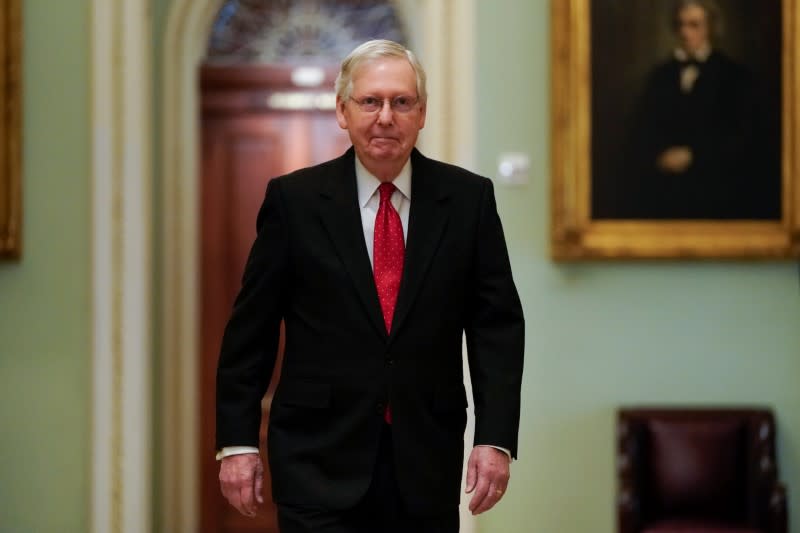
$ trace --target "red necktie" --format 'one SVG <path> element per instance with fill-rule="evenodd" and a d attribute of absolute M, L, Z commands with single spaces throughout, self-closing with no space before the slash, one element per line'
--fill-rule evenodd
<path fill-rule="evenodd" d="M 402 224 L 399 215 L 390 201 L 392 194 L 397 188 L 391 183 L 382 183 L 379 188 L 380 194 L 380 205 L 376 216 L 374 232 L 373 263 L 374 276 L 387 333 L 390 332 L 403 269 L 404 255 L 404 240 Z"/>
<path fill-rule="evenodd" d="M 397 188 L 391 183 L 382 183 L 379 188 L 380 194 L 380 204 L 376 217 L 374 231 L 373 262 L 374 276 L 387 333 L 391 331 L 391 327 L 402 275 L 404 259 L 404 238 L 402 225 L 399 215 L 390 201 L 392 194 Z M 388 405 L 384 414 L 385 421 L 391 425 L 391 411 Z"/>

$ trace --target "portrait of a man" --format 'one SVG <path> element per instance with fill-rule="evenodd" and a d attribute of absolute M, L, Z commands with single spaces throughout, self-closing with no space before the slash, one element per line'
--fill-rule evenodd
<path fill-rule="evenodd" d="M 745 0 L 595 0 L 591 3 L 592 115 L 592 184 L 591 211 L 593 219 L 699 220 L 769 220 L 781 218 L 780 110 L 781 106 L 781 6 L 779 0 L 754 2 Z"/>

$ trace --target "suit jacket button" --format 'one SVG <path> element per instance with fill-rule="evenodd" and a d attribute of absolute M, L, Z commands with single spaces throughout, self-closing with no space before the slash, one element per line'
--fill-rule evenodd
<path fill-rule="evenodd" d="M 382 402 L 378 402 L 376 406 L 376 413 L 379 415 L 383 415 L 385 410 L 385 407 L 383 403 Z"/>
<path fill-rule="evenodd" d="M 390 358 L 387 358 L 386 361 L 386 363 L 388 366 L 392 366 L 394 363 L 394 359 Z"/>

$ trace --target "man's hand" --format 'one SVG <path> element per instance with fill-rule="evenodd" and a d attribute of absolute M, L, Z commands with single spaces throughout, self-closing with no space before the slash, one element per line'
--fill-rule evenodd
<path fill-rule="evenodd" d="M 693 155 L 691 149 L 686 146 L 675 146 L 667 149 L 659 155 L 657 162 L 659 169 L 666 173 L 675 174 L 679 174 L 685 172 L 691 164 L 693 159 Z"/>
<path fill-rule="evenodd" d="M 246 453 L 226 457 L 221 460 L 219 478 L 222 493 L 231 505 L 245 516 L 255 517 L 257 509 L 257 504 L 263 504 L 262 490 L 263 484 L 263 466 L 259 454 L 253 453 Z"/>
<path fill-rule="evenodd" d="M 475 491 L 468 507 L 473 515 L 478 515 L 492 508 L 503 496 L 507 487 L 510 476 L 509 459 L 505 453 L 495 448 L 487 446 L 475 446 L 472 451 L 469 458 L 467 469 L 466 492 L 470 493 Z"/>

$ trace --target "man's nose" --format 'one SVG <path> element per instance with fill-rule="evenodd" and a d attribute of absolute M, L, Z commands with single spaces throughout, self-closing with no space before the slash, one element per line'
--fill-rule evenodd
<path fill-rule="evenodd" d="M 391 101 L 385 98 L 378 113 L 378 122 L 383 125 L 388 125 L 392 123 L 393 119 L 393 112 L 391 106 Z"/>

